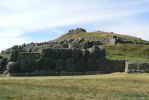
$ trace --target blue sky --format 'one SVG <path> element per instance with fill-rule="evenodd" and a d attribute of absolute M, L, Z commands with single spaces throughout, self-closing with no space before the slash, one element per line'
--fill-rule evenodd
<path fill-rule="evenodd" d="M 99 31 L 97 30 L 112 32 L 134 36 L 140 37 L 146 40 L 149 40 L 149 0 L 0 0 L 0 50 L 10 47 L 16 44 L 20 44 L 32 42 L 39 42 L 51 40 L 56 38 L 67 32 L 70 29 L 80 27 L 84 28 L 88 31 Z"/>

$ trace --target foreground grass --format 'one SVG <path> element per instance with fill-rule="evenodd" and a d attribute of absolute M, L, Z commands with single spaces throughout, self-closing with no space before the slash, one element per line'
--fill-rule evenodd
<path fill-rule="evenodd" d="M 148 100 L 149 98 L 149 74 L 131 74 L 119 73 L 116 73 L 112 74 L 102 75 L 82 76 L 72 76 L 52 77 L 0 77 L 0 100 Z"/>

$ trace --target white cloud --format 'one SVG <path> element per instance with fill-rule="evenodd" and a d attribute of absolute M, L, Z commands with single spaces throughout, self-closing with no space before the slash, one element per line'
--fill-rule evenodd
<path fill-rule="evenodd" d="M 25 42 L 26 41 L 27 43 L 27 38 L 23 37 L 19 37 L 22 35 L 21 31 L 16 30 L 12 29 L 8 30 L 6 30 L 0 31 L 0 50 L 2 50 L 12 46 L 15 45 L 21 44 Z"/>
<path fill-rule="evenodd" d="M 27 32 L 34 31 L 35 31 L 47 28 L 57 27 L 71 25 L 76 24 L 80 24 L 86 22 L 90 22 L 98 20 L 99 22 L 102 21 L 107 20 L 111 21 L 116 18 L 118 18 L 130 16 L 139 13 L 146 12 L 149 10 L 143 7 L 141 8 L 138 6 L 139 4 L 148 3 L 148 0 L 131 0 L 133 1 L 127 0 L 122 2 L 122 3 L 117 0 L 74 0 L 76 1 L 68 0 L 0 0 L 0 28 L 4 31 L 0 31 L 0 45 L 2 45 L 0 49 L 9 47 L 11 45 L 16 44 L 20 44 L 24 42 L 30 41 L 32 41 L 27 39 L 27 37 L 20 37 Z M 130 30 L 130 28 L 125 25 L 121 25 L 121 29 L 120 27 L 118 30 L 116 25 L 111 26 L 111 29 L 108 26 L 107 29 L 117 31 L 122 30 L 118 32 L 126 33 L 124 32 L 133 33 L 137 31 L 140 32 L 147 32 L 147 28 L 142 26 L 140 30 L 138 30 L 140 26 L 137 23 L 132 24 L 131 22 L 132 27 L 134 24 L 137 29 L 133 28 L 133 30 Z M 125 31 L 125 30 L 129 30 L 129 31 Z M 11 42 L 11 40 L 13 41 L 15 42 Z"/>
<path fill-rule="evenodd" d="M 113 26 L 109 27 L 110 26 L 105 26 L 104 29 L 110 32 L 114 32 L 120 34 L 121 33 L 122 34 L 134 36 L 147 40 L 149 40 L 148 36 L 149 38 L 148 30 L 149 32 L 148 26 L 142 25 L 136 25 L 133 23 L 130 24 L 126 23 L 125 24 L 117 25 L 116 24 L 113 28 Z"/>
<path fill-rule="evenodd" d="M 84 0 L 83 0 L 79 2 L 73 2 L 69 0 L 64 0 L 60 2 L 51 0 L 11 0 L 11 2 L 6 2 L 3 4 L 7 5 L 3 8 L 8 8 L 10 11 L 10 13 L 6 14 L 7 15 L 0 14 L 1 15 L 0 20 L 0 27 L 3 28 L 18 28 L 24 31 L 25 30 L 33 30 L 42 28 L 53 27 L 62 26 L 72 24 L 80 23 L 97 19 L 104 20 L 115 17 L 125 16 L 132 15 L 143 11 L 138 8 L 135 8 L 128 11 L 129 8 L 122 9 L 118 9 L 115 7 L 111 6 L 115 9 L 108 9 L 111 7 L 109 7 L 102 9 L 103 6 L 98 2 L 96 3 L 99 3 L 99 7 L 95 7 L 91 4 L 89 3 L 93 2 L 93 4 L 97 2 L 90 1 L 88 0 L 86 2 Z M 13 13 L 11 13 L 11 8 L 12 10 L 13 8 Z M 89 6 L 89 5 L 91 5 L 90 9 Z M 85 3 L 87 2 L 88 1 L 88 3 Z M 109 6 L 111 5 L 106 5 Z M 7 1 L 9 0 L 5 0 Z"/>

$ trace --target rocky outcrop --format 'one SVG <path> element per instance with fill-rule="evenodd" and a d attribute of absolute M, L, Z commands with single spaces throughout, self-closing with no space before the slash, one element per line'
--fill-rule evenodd
<path fill-rule="evenodd" d="M 86 32 L 86 30 L 82 28 L 76 28 L 78 29 L 73 30 L 75 29 L 69 30 L 69 33 L 80 34 L 78 33 Z"/>

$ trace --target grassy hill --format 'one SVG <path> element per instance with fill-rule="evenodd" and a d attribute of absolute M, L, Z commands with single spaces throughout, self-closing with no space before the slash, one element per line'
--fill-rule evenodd
<path fill-rule="evenodd" d="M 0 100 L 148 100 L 149 96 L 149 91 L 148 87 L 149 81 L 149 74 L 134 74 L 118 73 L 114 73 L 112 74 L 99 75 L 83 76 L 74 76 L 44 77 L 7 77 L 1 76 L 0 79 Z"/>
<path fill-rule="evenodd" d="M 149 51 L 149 42 L 144 40 L 140 38 L 135 37 L 126 35 L 122 35 L 111 32 L 101 32 L 103 31 L 97 32 L 89 32 L 83 31 L 79 29 L 80 30 L 75 30 L 72 32 L 68 32 L 68 33 L 63 35 L 55 40 L 54 41 L 59 41 L 58 42 L 65 40 L 81 38 L 89 38 L 104 39 L 108 39 L 114 36 L 116 36 L 120 38 L 120 39 L 125 41 L 129 41 L 133 42 L 129 44 L 128 42 L 127 44 L 121 43 L 115 44 L 105 43 L 101 45 L 104 46 L 107 52 L 107 56 L 106 54 L 107 59 L 116 60 L 129 60 L 131 62 L 145 62 L 149 61 L 148 57 Z M 49 44 L 41 43 L 43 45 L 37 46 L 32 47 L 35 48 L 40 52 L 42 48 L 45 48 L 49 47 Z M 5 57 L 8 57 L 8 54 L 0 54 L 1 55 Z M 53 41 L 49 41 L 49 42 L 53 42 Z M 28 47 L 30 47 L 29 45 Z"/>
<path fill-rule="evenodd" d="M 126 35 L 122 35 L 111 32 L 79 32 L 75 34 L 71 33 L 73 34 L 69 33 L 65 34 L 60 37 L 57 39 L 55 40 L 60 41 L 61 41 L 69 39 L 74 39 L 79 37 L 84 38 L 88 37 L 93 38 L 103 39 L 104 37 L 104 39 L 107 38 L 111 38 L 112 36 L 116 36 L 121 38 L 121 39 L 130 41 L 139 42 L 145 42 L 147 41 L 143 40 L 140 38 L 135 37 Z"/>
<path fill-rule="evenodd" d="M 109 43 L 101 45 L 104 46 L 107 52 L 107 59 L 116 60 L 129 60 L 131 62 L 145 62 L 149 61 L 148 57 L 149 51 L 149 42 L 144 40 L 140 38 L 135 37 L 126 35 L 122 35 L 111 32 L 79 32 L 77 33 L 69 33 L 65 34 L 57 39 L 55 40 L 57 41 L 61 41 L 70 39 L 83 38 L 89 37 L 90 38 L 95 38 L 102 39 L 111 38 L 112 36 L 116 36 L 122 39 L 122 40 L 129 41 L 130 41 L 134 44 L 125 44 L 121 43 L 113 45 L 109 44 Z"/>

